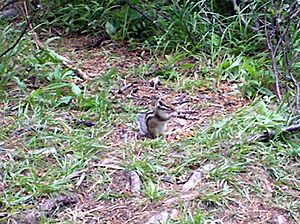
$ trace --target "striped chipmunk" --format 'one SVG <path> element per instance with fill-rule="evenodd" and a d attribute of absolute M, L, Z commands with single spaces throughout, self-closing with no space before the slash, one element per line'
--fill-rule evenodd
<path fill-rule="evenodd" d="M 164 134 L 166 122 L 176 115 L 176 108 L 171 104 L 167 101 L 163 100 L 162 98 L 158 99 L 155 105 L 154 109 L 144 114 L 139 114 L 137 120 L 140 132 L 145 135 L 152 138 L 165 135 Z"/>

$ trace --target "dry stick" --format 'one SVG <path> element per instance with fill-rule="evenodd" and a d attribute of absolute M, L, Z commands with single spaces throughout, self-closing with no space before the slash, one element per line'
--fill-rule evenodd
<path fill-rule="evenodd" d="M 74 65 L 72 65 L 70 61 L 62 60 L 62 63 L 68 68 L 75 71 L 78 75 L 80 77 L 85 80 L 90 80 L 90 77 L 85 74 L 82 70 Z M 46 48 L 43 44 L 39 39 L 37 33 L 33 31 L 33 38 L 35 43 L 38 49 L 44 49 L 48 50 Z M 23 11 L 25 17 L 28 16 L 28 8 L 26 3 L 24 0 L 24 13 Z M 33 29 L 32 23 L 32 19 L 28 24 L 30 28 Z"/>
<path fill-rule="evenodd" d="M 135 83 L 131 82 L 125 85 L 120 88 L 119 87 L 118 93 L 121 94 L 123 93 L 134 85 L 134 84 Z"/>
<path fill-rule="evenodd" d="M 271 56 L 273 68 L 275 74 L 276 84 L 276 89 L 278 96 L 278 97 L 281 101 L 281 96 L 279 84 L 279 77 L 280 73 L 282 75 L 279 70 L 276 61 L 276 55 L 278 51 L 280 44 L 283 44 L 285 61 L 287 66 L 288 72 L 293 82 L 297 89 L 297 107 L 299 110 L 299 101 L 300 89 L 299 82 L 296 80 L 291 71 L 292 67 L 292 64 L 290 60 L 289 62 L 288 55 L 288 48 L 289 44 L 285 37 L 289 30 L 290 23 L 291 18 L 292 18 L 296 17 L 300 12 L 298 8 L 294 14 L 292 11 L 293 15 L 288 19 L 287 26 L 280 35 L 280 38 L 277 43 L 275 47 L 275 49 L 272 45 L 271 40 L 271 36 L 268 30 L 267 29 L 267 25 L 266 13 L 265 16 L 265 30 L 268 48 L 269 48 Z M 257 134 L 247 139 L 250 143 L 251 142 L 258 140 L 265 140 L 270 139 L 274 137 L 276 132 L 274 131 L 268 131 L 270 132 L 266 132 L 258 134 Z M 295 124 L 297 125 L 292 125 L 282 129 L 279 134 L 286 132 L 291 132 L 300 131 L 300 124 Z M 272 1 L 274 7 L 276 7 L 276 2 Z M 282 0 L 280 5 L 282 6 L 283 2 L 283 0 Z M 290 7 L 294 7 L 296 3 L 295 3 Z"/>
<path fill-rule="evenodd" d="M 273 69 L 275 77 L 275 81 L 276 91 L 277 96 L 280 101 L 282 100 L 282 97 L 280 87 L 279 78 L 280 72 L 277 66 L 276 60 L 276 56 L 281 40 L 282 39 L 278 40 L 277 46 L 276 44 L 275 50 L 273 47 L 271 41 L 271 36 L 267 28 L 267 20 L 266 11 L 265 13 L 265 30 L 267 45 L 270 52 L 270 54 L 272 62 Z"/>
<path fill-rule="evenodd" d="M 229 143 L 228 141 L 219 143 L 218 145 L 219 145 L 222 147 L 227 147 L 229 148 L 235 145 L 243 144 L 248 143 L 252 143 L 256 141 L 265 141 L 270 140 L 275 137 L 276 131 L 272 130 L 273 131 L 268 131 L 261 133 L 255 134 L 251 136 L 246 137 L 246 139 L 242 140 L 239 138 L 233 138 Z M 300 124 L 295 124 L 282 129 L 278 134 L 279 135 L 289 132 L 289 133 L 298 131 L 299 133 L 300 129 Z"/>
<path fill-rule="evenodd" d="M 272 45 L 271 35 L 267 35 L 268 49 L 269 47 L 271 55 L 273 70 L 275 74 L 276 88 L 277 91 L 280 90 L 279 76 L 281 76 L 287 79 L 286 75 L 282 74 L 279 70 L 278 65 L 276 61 L 276 56 L 278 53 L 279 47 L 283 45 L 284 45 L 285 39 L 286 34 L 289 28 L 289 23 L 282 33 L 280 27 L 280 26 L 278 22 L 276 24 L 272 24 L 273 34 L 274 35 L 276 34 L 276 30 L 279 34 L 280 32 L 279 40 L 278 40 L 276 45 L 274 49 Z M 284 2 L 284 0 L 281 0 L 279 8 L 279 13 L 276 14 L 274 19 L 276 23 L 277 19 L 282 17 L 282 10 Z M 277 5 L 275 0 L 272 0 L 273 7 L 275 10 Z M 276 93 L 280 93 L 280 95 L 278 95 L 279 100 L 283 100 L 282 99 L 281 93 L 279 92 Z M 265 17 L 266 19 L 266 14 L 265 13 Z M 265 26 L 266 24 L 266 20 L 265 21 Z M 276 27 L 273 26 L 275 25 Z M 268 41 L 269 39 L 269 43 Z"/>
<path fill-rule="evenodd" d="M 300 98 L 299 100 L 300 94 L 300 89 L 299 82 L 297 81 L 292 73 L 290 73 L 290 75 L 294 84 L 296 87 L 296 110 L 299 111 L 300 111 Z"/>
<path fill-rule="evenodd" d="M 276 87 L 276 91 L 278 99 L 281 100 L 282 98 L 280 90 L 279 76 L 281 76 L 287 80 L 288 79 L 287 75 L 289 75 L 297 89 L 297 99 L 296 97 L 297 103 L 297 108 L 299 108 L 299 98 L 300 90 L 299 83 L 294 77 L 291 72 L 291 63 L 288 59 L 287 57 L 288 51 L 287 47 L 289 46 L 289 43 L 287 43 L 286 36 L 289 30 L 291 19 L 297 16 L 298 15 L 300 10 L 298 8 L 294 13 L 294 7 L 296 7 L 296 2 L 294 2 L 290 7 L 291 9 L 289 13 L 289 15 L 290 15 L 292 11 L 292 15 L 287 18 L 288 19 L 286 27 L 281 33 L 280 29 L 281 30 L 278 23 L 272 26 L 273 31 L 271 35 L 267 28 L 267 23 L 266 12 L 265 15 L 265 31 L 267 43 L 270 52 L 275 79 Z M 288 74 L 281 73 L 276 62 L 276 56 L 278 52 L 280 46 L 283 47 L 283 51 L 285 59 L 285 62 L 288 70 Z M 272 39 L 275 34 L 276 31 L 280 33 L 279 38 L 275 47 L 273 46 L 272 45 Z M 274 19 L 283 17 L 282 16 L 282 9 L 275 17 Z M 276 8 L 276 2 L 273 0 L 272 3 L 274 8 Z M 281 0 L 279 9 L 281 9 L 284 2 Z"/>
<path fill-rule="evenodd" d="M 248 142 L 261 141 L 270 139 L 274 137 L 276 132 L 274 131 L 267 131 L 269 132 L 260 133 L 252 136 L 248 138 L 247 139 Z M 285 133 L 286 132 L 293 132 L 300 131 L 300 124 L 295 124 L 297 125 L 292 125 L 282 129 L 279 134 Z"/>
<path fill-rule="evenodd" d="M 90 80 L 90 77 L 78 67 L 76 65 L 72 65 L 70 62 L 63 60 L 62 63 L 68 68 L 75 71 L 78 75 L 81 78 L 87 81 Z"/>
<path fill-rule="evenodd" d="M 291 72 L 291 76 L 293 81 L 296 86 L 297 91 L 296 102 L 296 108 L 299 112 L 300 110 L 300 84 L 295 78 L 293 74 Z"/>
<path fill-rule="evenodd" d="M 43 44 L 39 41 L 38 36 L 36 32 L 33 32 L 33 38 L 35 43 L 38 49 L 39 48 L 43 48 Z M 28 17 L 29 13 L 28 14 L 28 9 L 26 1 L 22 2 L 24 3 L 24 12 L 23 10 L 24 17 Z M 29 24 L 29 28 L 32 30 L 33 30 L 33 26 L 31 21 Z"/>
<path fill-rule="evenodd" d="M 282 38 L 285 39 L 283 46 L 284 52 L 283 50 L 284 56 L 285 64 L 287 68 L 287 73 L 291 78 L 296 88 L 296 110 L 299 111 L 300 111 L 300 98 L 299 100 L 300 94 L 300 85 L 299 83 L 294 76 L 292 70 L 292 65 L 295 60 L 298 56 L 298 52 L 290 59 L 289 60 L 288 55 L 290 48 L 290 41 L 286 39 L 286 37 Z M 287 28 L 285 29 L 289 29 L 291 22 L 291 20 L 295 17 L 300 15 L 297 14 L 300 14 L 300 9 L 294 7 L 297 7 L 296 4 L 292 4 L 291 9 L 289 14 L 293 14 L 292 15 L 287 17 L 288 21 L 287 22 Z"/>
<path fill-rule="evenodd" d="M 299 83 L 296 79 L 292 73 L 292 61 L 294 60 L 288 58 L 289 45 L 289 41 L 286 40 L 285 42 L 284 51 L 284 58 L 287 68 L 287 74 L 291 77 L 292 81 L 294 84 L 296 88 L 296 110 L 298 111 L 300 110 L 299 103 L 300 90 Z"/>

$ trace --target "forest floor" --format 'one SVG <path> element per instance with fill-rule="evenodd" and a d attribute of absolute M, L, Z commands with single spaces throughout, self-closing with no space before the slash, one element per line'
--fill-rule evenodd
<path fill-rule="evenodd" d="M 60 93 L 53 91 L 53 85 L 48 85 L 32 77 L 25 82 L 36 93 L 27 95 L 12 84 L 11 99 L 0 104 L 4 116 L 0 120 L 3 131 L 0 143 L 0 192 L 3 196 L 0 202 L 0 220 L 11 223 L 110 223 L 114 224 L 135 223 L 268 223 L 280 224 L 299 223 L 300 217 L 300 168 L 299 153 L 292 147 L 288 148 L 279 142 L 265 143 L 245 143 L 241 142 L 244 133 L 248 133 L 250 125 L 262 115 L 253 108 L 264 107 L 243 98 L 237 83 L 217 81 L 203 72 L 199 60 L 182 58 L 171 63 L 171 59 L 157 57 L 141 50 L 130 50 L 130 45 L 111 42 L 106 42 L 98 48 L 73 51 L 87 43 L 85 38 L 63 38 L 55 50 L 60 54 L 78 63 L 80 68 L 89 76 L 90 80 L 75 79 L 59 80 L 63 83 L 72 82 L 81 89 L 83 97 L 73 97 L 64 85 Z M 148 139 L 139 134 L 135 121 L 138 113 L 152 107 L 161 94 L 170 98 L 180 113 L 168 125 L 166 138 Z M 37 92 L 42 88 L 50 92 Z M 236 123 L 235 119 L 240 119 L 240 123 Z"/>

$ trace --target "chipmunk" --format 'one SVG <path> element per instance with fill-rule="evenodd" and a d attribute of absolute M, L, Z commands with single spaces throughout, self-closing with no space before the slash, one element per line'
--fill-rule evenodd
<path fill-rule="evenodd" d="M 158 99 L 154 108 L 154 109 L 150 111 L 145 114 L 139 114 L 138 117 L 137 121 L 140 131 L 144 134 L 152 138 L 159 137 L 157 136 L 161 136 L 164 134 L 165 126 L 166 122 L 172 118 L 176 113 L 176 108 L 172 105 L 165 102 L 161 99 Z"/>

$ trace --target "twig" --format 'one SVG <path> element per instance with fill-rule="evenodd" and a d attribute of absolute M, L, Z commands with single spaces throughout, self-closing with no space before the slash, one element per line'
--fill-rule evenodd
<path fill-rule="evenodd" d="M 189 191 L 185 193 L 183 193 L 177 196 L 172 197 L 172 198 L 167 199 L 162 203 L 166 206 L 169 206 L 174 204 L 178 204 L 179 202 L 186 201 L 190 201 L 195 199 L 202 195 L 202 193 L 195 190 L 193 191 Z"/>
<path fill-rule="evenodd" d="M 65 60 L 61 59 L 64 66 L 65 66 L 70 69 L 74 71 L 78 74 L 78 76 L 85 80 L 90 80 L 90 77 L 79 68 L 77 66 L 73 65 L 72 64 L 69 60 Z M 40 41 L 36 32 L 33 32 L 33 38 L 35 43 L 37 47 L 37 48 L 47 50 L 47 49 L 41 41 Z M 26 2 L 24 2 L 24 13 L 25 17 L 28 16 L 28 8 Z M 32 23 L 32 19 L 28 22 L 28 26 L 32 29 L 33 29 Z"/>
<path fill-rule="evenodd" d="M 197 117 L 188 117 L 185 115 L 177 115 L 176 118 L 178 118 L 186 120 L 190 120 L 195 121 L 200 119 Z"/>
<path fill-rule="evenodd" d="M 293 51 L 293 39 L 291 38 L 292 30 L 297 30 L 298 20 L 294 21 L 294 29 L 292 29 L 292 20 L 300 15 L 300 10 L 298 6 L 296 1 L 291 4 L 287 10 L 283 9 L 284 0 L 277 1 L 273 0 L 271 2 L 275 15 L 271 18 L 273 23 L 267 23 L 267 13 L 265 10 L 265 31 L 267 46 L 269 50 L 272 63 L 272 68 L 275 78 L 275 82 L 276 94 L 279 100 L 282 100 L 281 88 L 282 88 L 281 82 L 285 84 L 286 92 L 289 88 L 289 82 L 293 82 L 292 83 L 295 89 L 296 94 L 295 98 L 296 102 L 296 108 L 299 113 L 300 109 L 300 86 L 299 81 L 294 77 L 292 65 L 296 59 L 297 61 L 297 51 L 295 54 Z M 277 57 L 283 54 L 283 66 L 280 65 L 277 61 Z M 281 70 L 280 72 L 280 68 L 284 67 Z"/>
<path fill-rule="evenodd" d="M 265 32 L 267 45 L 270 52 L 270 54 L 272 62 L 273 71 L 275 76 L 275 80 L 276 92 L 277 96 L 280 101 L 282 100 L 282 97 L 280 87 L 280 82 L 279 75 L 280 77 L 280 72 L 277 66 L 276 60 L 276 56 L 280 41 L 279 39 L 278 42 L 274 50 L 272 43 L 271 42 L 271 36 L 269 30 L 268 32 L 267 23 L 267 14 L 265 11 Z"/>
<path fill-rule="evenodd" d="M 64 61 L 63 59 L 62 63 L 68 68 L 75 71 L 78 75 L 78 76 L 87 81 L 90 80 L 90 77 L 78 67 L 76 65 L 72 65 L 70 61 Z"/>
<path fill-rule="evenodd" d="M 33 32 L 33 38 L 35 43 L 38 48 L 43 48 L 43 45 L 39 40 L 38 36 L 36 32 Z M 24 1 L 24 7 L 23 7 L 24 9 L 23 14 L 24 12 L 24 17 L 27 18 L 29 14 L 28 11 L 27 3 L 28 2 Z M 29 27 L 32 31 L 33 29 L 32 20 L 29 24 Z"/>
<path fill-rule="evenodd" d="M 275 137 L 276 131 L 273 130 L 262 133 L 256 134 L 247 138 L 247 140 L 248 142 L 261 141 L 269 140 Z M 289 132 L 293 132 L 300 131 L 300 124 L 295 124 L 297 125 L 292 125 L 284 128 L 278 133 L 281 134 Z"/>
<path fill-rule="evenodd" d="M 294 61 L 298 59 L 298 55 L 297 53 L 290 58 L 289 57 L 289 53 L 292 47 L 291 46 L 291 40 L 290 35 L 286 35 L 287 37 L 282 37 L 282 39 L 284 38 L 283 47 L 284 61 L 287 75 L 290 76 L 293 83 L 296 88 L 296 109 L 299 113 L 300 109 L 300 87 L 299 82 L 298 82 L 293 74 L 292 67 Z M 299 16 L 300 11 L 296 4 L 295 3 L 290 6 L 290 11 L 292 15 L 293 16 L 287 17 L 287 26 L 285 30 L 285 33 L 290 34 L 290 32 L 288 32 L 292 21 L 292 19 L 298 15 Z"/>
<path fill-rule="evenodd" d="M 125 85 L 120 88 L 119 87 L 118 94 L 122 94 L 127 90 L 133 86 L 134 84 L 135 83 L 131 82 Z"/>

